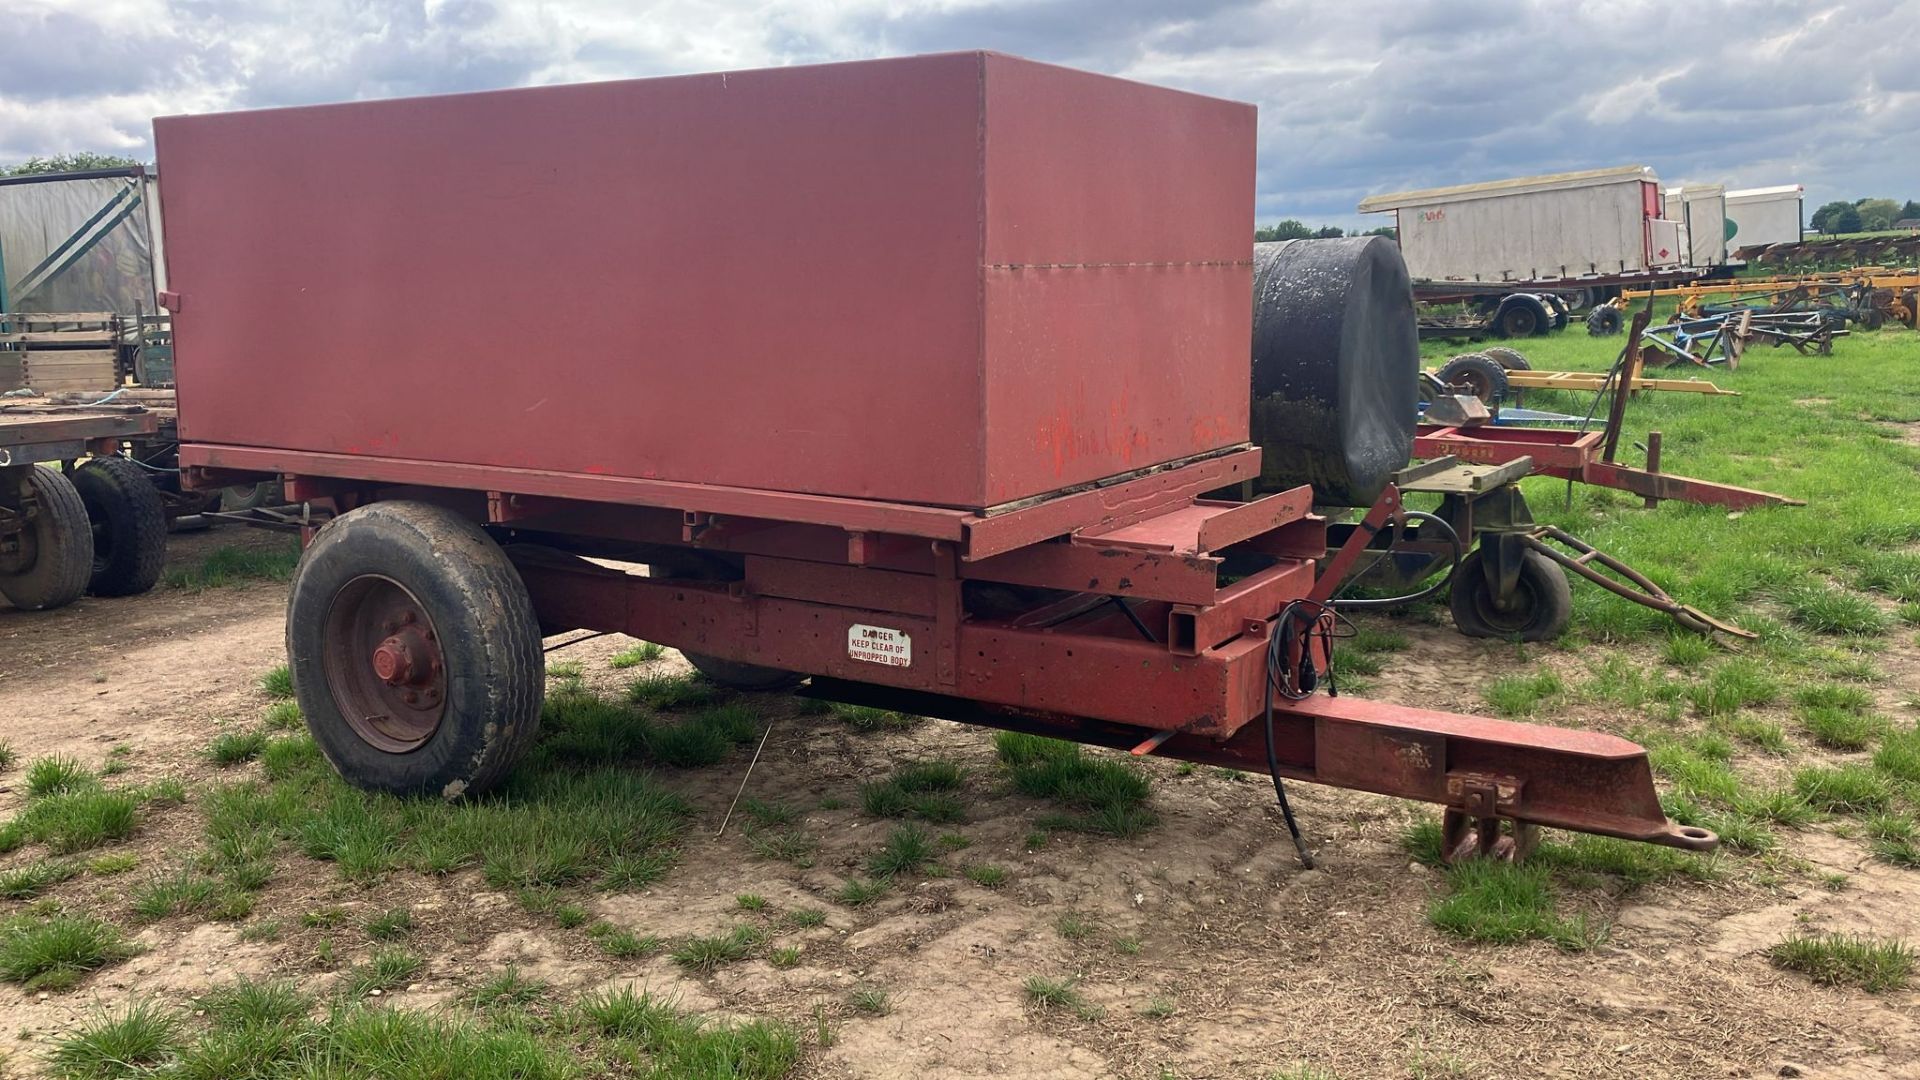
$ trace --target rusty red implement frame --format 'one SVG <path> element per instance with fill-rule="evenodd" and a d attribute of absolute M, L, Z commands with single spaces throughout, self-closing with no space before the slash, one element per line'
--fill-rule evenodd
<path fill-rule="evenodd" d="M 1479 426 L 1471 427 L 1421 424 L 1415 438 L 1414 457 L 1430 459 L 1450 456 L 1477 464 L 1503 464 L 1531 457 L 1535 473 L 1634 493 L 1652 500 L 1674 500 L 1739 509 L 1784 505 L 1804 505 L 1804 501 L 1772 493 L 1662 472 L 1655 457 L 1647 470 L 1603 460 L 1605 432 L 1539 428 Z"/>
<path fill-rule="evenodd" d="M 516 474 L 425 464 L 402 469 L 359 457 L 330 478 L 312 474 L 333 462 L 274 451 L 188 446 L 191 480 L 200 485 L 232 483 L 230 468 L 280 467 L 291 499 L 338 512 L 381 497 L 423 497 L 458 507 L 496 528 L 530 593 L 543 628 L 615 631 L 737 661 L 811 674 L 817 695 L 1251 770 L 1266 768 L 1264 709 L 1268 640 L 1290 602 L 1330 596 L 1364 543 L 1338 554 L 1319 575 L 1327 531 L 1305 486 L 1246 502 L 1195 498 L 1228 476 L 1258 473 L 1254 454 L 1235 454 L 1171 468 L 1126 483 L 990 516 L 872 507 L 831 524 L 837 501 L 728 490 L 699 491 L 681 507 L 611 503 L 500 490 Z M 1661 810 L 1644 750 L 1615 736 L 1490 720 L 1325 695 L 1275 703 L 1273 760 L 1284 777 L 1439 803 L 1487 836 L 1490 822 L 1553 826 L 1696 850 L 1715 845 L 1712 833 L 1671 824 Z M 677 552 L 725 562 L 725 579 L 667 571 Z M 851 647 L 852 638 L 878 630 L 903 663 L 883 664 Z M 1375 531 L 1394 525 L 1401 510 L 1391 486 L 1366 518 Z M 670 504 L 677 489 L 658 485 L 621 493 Z M 650 576 L 582 556 L 653 565 Z M 1016 597 L 1012 604 L 983 602 L 981 588 Z M 461 489 L 483 471 L 495 482 L 487 490 Z M 584 478 L 578 487 L 605 498 L 610 490 Z"/>

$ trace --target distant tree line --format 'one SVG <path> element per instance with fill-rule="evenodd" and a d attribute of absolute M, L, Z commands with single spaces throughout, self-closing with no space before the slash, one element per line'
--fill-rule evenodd
<path fill-rule="evenodd" d="M 1863 198 L 1853 202 L 1833 201 L 1818 208 L 1811 217 L 1811 224 L 1815 231 L 1826 234 L 1884 231 L 1893 228 L 1897 221 L 1920 219 L 1920 201 L 1909 200 L 1902 204 L 1887 198 Z"/>
<path fill-rule="evenodd" d="M 1393 239 L 1396 231 L 1390 226 L 1384 226 L 1361 232 L 1348 233 L 1341 227 L 1328 225 L 1314 228 L 1296 219 L 1285 219 L 1273 225 L 1257 227 L 1254 238 L 1256 242 L 1267 242 L 1297 239 L 1316 239 L 1339 238 L 1349 235 L 1358 236 L 1385 236 Z"/>
<path fill-rule="evenodd" d="M 13 176 L 36 175 L 133 167 L 144 163 L 136 159 L 123 156 L 82 151 L 48 157 L 34 156 L 21 163 L 9 166 L 0 166 L 0 176 Z"/>

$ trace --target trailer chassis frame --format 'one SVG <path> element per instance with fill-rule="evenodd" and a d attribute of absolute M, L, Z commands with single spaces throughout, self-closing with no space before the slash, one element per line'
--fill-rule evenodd
<path fill-rule="evenodd" d="M 1277 776 L 1439 803 L 1461 837 L 1529 836 L 1531 826 L 1553 826 L 1702 851 L 1718 843 L 1710 831 L 1672 824 L 1662 811 L 1644 750 L 1616 736 L 1461 716 L 1324 694 L 1266 704 L 1269 648 L 1301 605 L 1325 602 L 1367 545 L 1358 536 L 1327 561 L 1326 525 L 1304 487 L 1245 501 L 1199 497 L 1257 469 L 1256 454 L 1234 453 L 988 515 L 928 511 L 835 522 L 835 507 L 794 495 L 770 499 L 732 489 L 623 488 L 669 505 L 641 505 L 500 490 L 505 470 L 487 470 L 488 487 L 420 482 L 473 475 L 464 467 L 422 465 L 404 472 L 354 457 L 365 478 L 333 475 L 313 456 L 188 445 L 181 450 L 192 486 L 226 485 L 246 476 L 235 467 L 277 466 L 311 538 L 331 515 L 383 498 L 433 501 L 481 523 L 505 548 L 529 594 L 543 633 L 611 630 L 744 664 L 808 673 L 814 695 L 1265 772 L 1270 725 Z M 1363 536 L 1401 527 L 1399 492 L 1390 486 L 1369 513 Z M 1488 843 L 1480 854 L 1524 855 L 1524 845 Z M 1312 660 L 1325 671 L 1327 644 L 1318 642 Z M 798 505 L 814 520 L 782 519 Z M 607 561 L 646 564 L 646 574 Z"/>

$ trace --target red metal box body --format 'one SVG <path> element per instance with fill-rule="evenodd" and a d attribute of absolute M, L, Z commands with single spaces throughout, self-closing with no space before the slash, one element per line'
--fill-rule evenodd
<path fill-rule="evenodd" d="M 156 120 L 184 442 L 665 480 L 979 509 L 1239 444 L 1247 438 L 1255 113 L 1247 106 L 989 54 L 973 53 Z"/>

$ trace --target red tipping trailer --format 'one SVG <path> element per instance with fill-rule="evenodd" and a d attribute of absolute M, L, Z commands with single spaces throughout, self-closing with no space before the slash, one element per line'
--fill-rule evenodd
<path fill-rule="evenodd" d="M 314 515 L 287 614 L 295 690 L 320 746 L 351 781 L 389 791 L 476 792 L 499 781 L 530 742 L 543 695 L 541 636 L 573 628 L 618 630 L 680 648 L 710 679 L 765 690 L 812 680 L 814 693 L 1440 802 L 1460 851 L 1523 851 L 1540 823 L 1702 849 L 1715 840 L 1663 817 L 1643 750 L 1624 740 L 1314 695 L 1329 649 L 1321 616 L 1358 547 L 1323 570 L 1325 526 L 1305 485 L 1244 501 L 1211 494 L 1274 484 L 1249 441 L 1253 108 L 990 54 L 967 54 L 160 120 L 184 466 L 201 486 L 277 474 Z M 1413 317 L 1397 258 L 1370 301 Z M 1308 282 L 1312 301 L 1345 313 L 1352 274 Z M 1389 486 L 1368 520 L 1388 528 L 1401 510 Z M 1391 370 L 1405 370 L 1409 443 L 1416 363 L 1395 353 Z M 1345 339 L 1399 349 L 1396 330 Z"/>

